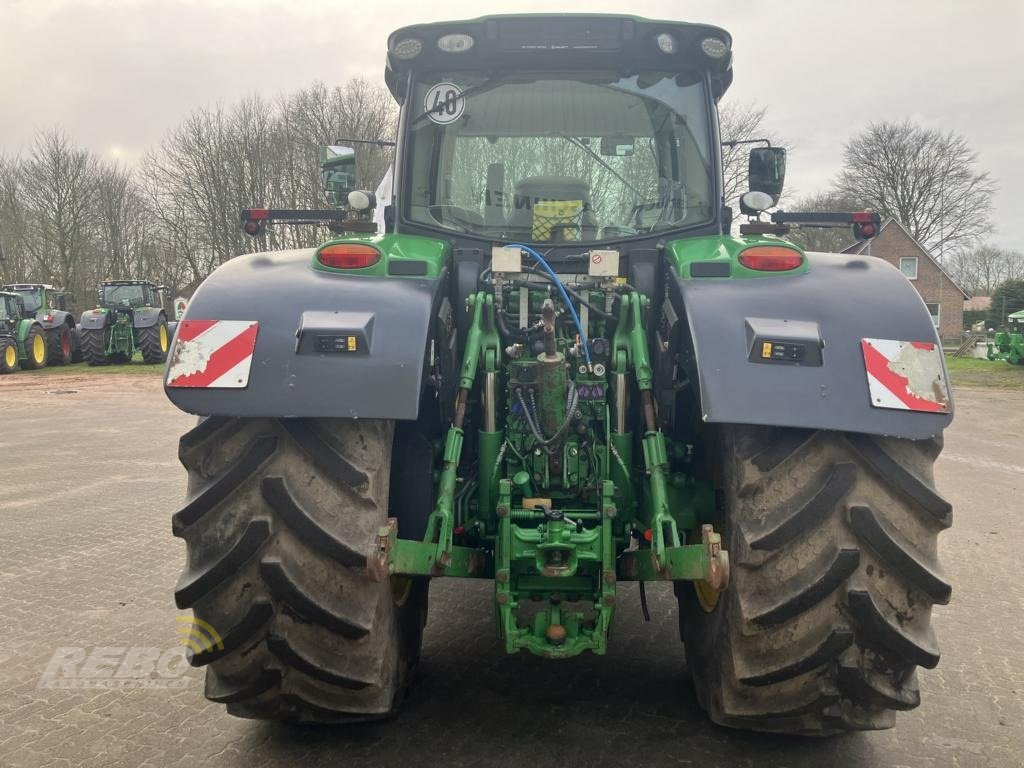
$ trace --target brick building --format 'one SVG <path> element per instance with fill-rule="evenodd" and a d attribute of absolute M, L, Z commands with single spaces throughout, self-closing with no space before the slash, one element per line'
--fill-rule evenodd
<path fill-rule="evenodd" d="M 962 337 L 964 304 L 970 297 L 948 274 L 924 247 L 916 241 L 902 224 L 891 217 L 883 225 L 877 237 L 869 241 L 858 242 L 844 249 L 842 253 L 868 255 L 884 259 L 902 272 L 912 283 L 926 304 L 943 341 L 951 344 L 960 342 Z"/>

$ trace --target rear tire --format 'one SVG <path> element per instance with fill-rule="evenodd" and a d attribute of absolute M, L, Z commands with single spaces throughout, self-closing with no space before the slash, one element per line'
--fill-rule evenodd
<path fill-rule="evenodd" d="M 139 340 L 138 347 L 141 351 L 144 362 L 148 364 L 156 364 L 165 362 L 169 345 L 170 338 L 166 321 L 162 316 L 157 324 L 139 330 Z"/>
<path fill-rule="evenodd" d="M 181 437 L 179 455 L 189 474 L 188 499 L 173 519 L 173 533 L 186 540 L 188 563 L 174 594 L 179 608 L 192 607 L 199 625 L 215 628 L 224 645 L 190 656 L 193 666 L 207 665 L 206 697 L 225 704 L 230 715 L 308 723 L 332 723 L 376 719 L 393 714 L 401 701 L 419 655 L 428 588 L 425 580 L 370 581 L 365 561 L 387 516 L 393 423 L 385 421 L 329 419 L 235 419 L 214 416 Z"/>
<path fill-rule="evenodd" d="M 0 374 L 6 374 L 16 372 L 18 361 L 18 353 L 16 340 L 12 337 L 0 337 Z"/>
<path fill-rule="evenodd" d="M 732 562 L 732 584 L 714 603 L 692 583 L 677 584 L 688 664 L 700 703 L 717 724 L 745 729 L 814 735 L 892 727 L 896 711 L 912 709 L 919 704 L 916 668 L 935 668 L 940 654 L 930 625 L 931 605 L 948 603 L 951 590 L 937 562 L 937 534 L 951 524 L 951 507 L 934 489 L 932 466 L 941 449 L 941 439 L 916 441 L 831 432 L 727 425 L 718 433 L 724 507 L 716 520 Z"/>
<path fill-rule="evenodd" d="M 71 332 L 67 325 L 63 324 L 45 331 L 48 348 L 48 365 L 64 365 L 72 363 L 73 353 L 73 341 Z"/>
<path fill-rule="evenodd" d="M 86 363 L 90 366 L 105 366 L 110 362 L 106 354 L 107 344 L 107 328 L 97 329 L 83 328 L 81 332 L 81 345 L 82 355 Z"/>
<path fill-rule="evenodd" d="M 33 325 L 26 336 L 24 344 L 26 356 L 22 364 L 23 368 L 29 370 L 40 369 L 46 366 L 48 359 L 46 339 L 45 333 L 41 326 Z"/>
<path fill-rule="evenodd" d="M 81 328 L 77 324 L 72 334 L 73 351 L 72 352 L 72 363 L 81 363 L 84 359 L 82 350 Z"/>

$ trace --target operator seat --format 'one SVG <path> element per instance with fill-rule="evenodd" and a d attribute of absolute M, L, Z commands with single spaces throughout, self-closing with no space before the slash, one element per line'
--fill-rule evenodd
<path fill-rule="evenodd" d="M 586 241 L 595 239 L 597 232 L 597 222 L 591 207 L 588 183 L 579 178 L 554 176 L 534 176 L 520 179 L 515 186 L 509 223 L 510 236 L 529 240 L 560 241 L 559 231 L 564 231 L 568 239 L 575 239 L 576 225 L 580 225 L 581 238 Z"/>

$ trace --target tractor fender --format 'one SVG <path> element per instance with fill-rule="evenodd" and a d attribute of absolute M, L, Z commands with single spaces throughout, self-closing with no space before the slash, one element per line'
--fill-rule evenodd
<path fill-rule="evenodd" d="M 80 319 L 80 328 L 83 330 L 89 330 L 102 329 L 107 325 L 109 314 L 107 311 L 100 309 L 94 309 L 83 312 Z"/>
<path fill-rule="evenodd" d="M 673 306 L 688 323 L 692 355 L 691 376 L 695 365 L 701 411 L 704 421 L 849 431 L 921 440 L 938 434 L 952 421 L 953 407 L 951 392 L 946 414 L 873 407 L 861 339 L 885 339 L 938 345 L 941 375 L 948 389 L 949 380 L 936 330 L 924 302 L 908 280 L 896 268 L 879 258 L 808 252 L 809 270 L 802 275 L 739 279 L 679 278 L 669 279 Z M 774 336 L 804 347 L 806 356 L 800 364 L 759 359 L 763 341 Z"/>
<path fill-rule="evenodd" d="M 37 320 L 33 318 L 24 318 L 18 322 L 16 333 L 16 338 L 20 346 L 24 344 L 30 331 L 34 326 L 43 329 L 42 324 Z"/>
<path fill-rule="evenodd" d="M 166 318 L 164 310 L 157 308 L 143 307 L 135 310 L 133 314 L 133 325 L 135 329 L 151 327 L 159 323 L 161 317 Z"/>
<path fill-rule="evenodd" d="M 37 314 L 37 319 L 45 330 L 49 330 L 66 324 L 69 328 L 73 328 L 75 324 L 71 313 L 63 310 L 47 310 Z"/>
<path fill-rule="evenodd" d="M 246 417 L 319 417 L 416 419 L 426 379 L 431 332 L 440 302 L 445 273 L 438 278 L 391 277 L 330 273 L 312 268 L 314 249 L 251 254 L 237 257 L 220 266 L 199 286 L 177 327 L 165 373 L 165 393 L 178 408 L 192 414 Z M 193 321 L 244 321 L 258 323 L 246 384 L 240 388 L 214 388 L 180 385 L 188 381 L 187 372 L 210 367 L 213 353 L 194 363 L 203 335 L 182 342 Z"/>

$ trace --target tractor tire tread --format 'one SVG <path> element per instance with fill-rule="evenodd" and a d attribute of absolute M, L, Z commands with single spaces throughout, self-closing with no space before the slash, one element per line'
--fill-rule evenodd
<path fill-rule="evenodd" d="M 369 634 L 372 628 L 372 616 L 348 615 L 341 606 L 331 604 L 331 600 L 319 597 L 311 590 L 300 585 L 297 576 L 278 558 L 267 557 L 260 562 L 260 573 L 272 596 L 281 602 L 289 613 L 328 628 L 340 635 L 354 639 L 362 638 Z"/>
<path fill-rule="evenodd" d="M 45 331 L 38 325 L 32 325 L 25 338 L 24 345 L 26 356 L 22 363 L 22 368 L 26 370 L 32 370 L 44 368 L 49 364 L 49 348 L 46 339 Z M 42 336 L 44 341 L 44 347 L 46 350 L 43 361 L 38 364 L 33 358 L 32 352 L 34 345 L 34 339 L 38 336 Z"/>
<path fill-rule="evenodd" d="M 141 352 L 144 363 L 149 364 L 161 364 L 165 362 L 168 350 L 162 349 L 160 332 L 163 328 L 166 334 L 167 322 L 162 317 L 156 324 L 138 330 L 138 342 L 137 347 Z M 169 344 L 170 336 L 165 336 Z"/>
<path fill-rule="evenodd" d="M 189 608 L 236 572 L 258 551 L 271 535 L 271 521 L 265 518 L 254 518 L 247 524 L 241 537 L 224 552 L 215 561 L 196 571 L 188 570 L 182 574 L 175 591 L 175 602 L 179 609 Z"/>
<path fill-rule="evenodd" d="M 258 600 L 253 603 L 243 617 L 225 631 L 220 637 L 220 643 L 214 645 L 210 648 L 199 653 L 192 653 L 190 648 L 186 652 L 186 656 L 191 666 L 197 667 L 205 666 L 237 650 L 246 648 L 256 643 L 253 639 L 272 617 L 274 612 L 271 603 L 267 600 Z"/>
<path fill-rule="evenodd" d="M 197 522 L 231 494 L 236 487 L 257 472 L 276 452 L 278 444 L 278 437 L 274 435 L 258 435 L 250 442 L 242 454 L 193 495 L 187 502 L 172 518 L 172 531 L 175 536 L 183 537 L 186 529 Z"/>
<path fill-rule="evenodd" d="M 70 332 L 66 325 L 62 325 L 52 328 L 46 330 L 46 341 L 48 349 L 47 355 L 48 365 L 67 365 L 72 362 L 73 350 L 73 343 Z M 68 345 L 69 353 L 65 356 L 62 343 L 62 337 L 66 332 L 68 335 Z"/>
<path fill-rule="evenodd" d="M 186 501 L 173 517 L 172 530 L 186 542 L 187 564 L 176 594 L 179 605 L 191 607 L 197 620 L 224 633 L 219 643 L 187 655 L 190 664 L 207 668 L 206 695 L 237 716 L 300 723 L 338 723 L 378 719 L 392 715 L 404 696 L 419 655 L 426 601 L 425 584 L 403 603 L 396 604 L 389 581 L 373 581 L 366 570 L 367 557 L 388 514 L 389 473 L 394 424 L 370 420 L 234 419 L 214 416 L 203 420 L 181 438 L 178 453 L 190 476 Z"/>
<path fill-rule="evenodd" d="M 7 349 L 13 346 L 15 350 L 14 355 L 17 359 L 17 343 L 12 337 L 0 337 L 0 374 L 6 374 L 16 372 L 18 363 L 16 361 L 13 366 L 8 366 L 6 357 Z"/>
<path fill-rule="evenodd" d="M 90 366 L 104 366 L 109 364 L 110 360 L 106 354 L 107 343 L 105 329 L 83 328 L 81 332 L 81 348 L 84 361 Z"/>
<path fill-rule="evenodd" d="M 723 506 L 716 521 L 733 564 L 732 582 L 710 612 L 702 608 L 692 587 L 677 589 L 688 662 L 699 702 L 718 724 L 755 730 L 820 736 L 849 731 L 888 728 L 895 723 L 895 712 L 914 708 L 921 702 L 915 669 L 936 667 L 940 654 L 930 622 L 933 604 L 947 604 L 952 590 L 937 561 L 937 535 L 951 524 L 951 506 L 935 489 L 931 469 L 942 448 L 941 438 L 917 441 L 834 432 L 728 425 L 717 432 L 723 471 Z"/>

